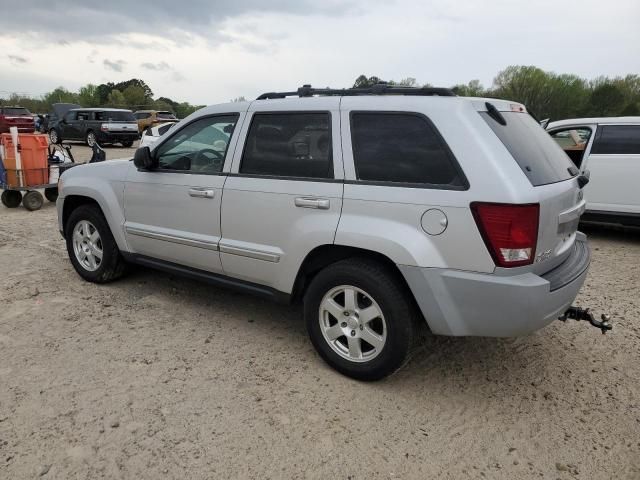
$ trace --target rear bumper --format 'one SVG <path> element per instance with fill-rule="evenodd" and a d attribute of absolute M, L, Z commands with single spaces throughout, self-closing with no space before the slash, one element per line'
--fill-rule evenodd
<path fill-rule="evenodd" d="M 139 134 L 137 131 L 131 132 L 102 132 L 102 131 L 96 135 L 99 142 L 106 142 L 108 143 L 113 142 L 115 143 L 119 142 L 134 141 L 139 138 Z"/>
<path fill-rule="evenodd" d="M 574 301 L 586 277 L 590 260 L 590 252 L 584 235 L 579 232 L 572 253 L 563 263 L 544 275 L 529 273 L 507 276 L 469 272 L 454 270 L 399 266 L 432 332 L 440 335 L 506 337 L 524 335 L 544 327 L 560 316 Z"/>

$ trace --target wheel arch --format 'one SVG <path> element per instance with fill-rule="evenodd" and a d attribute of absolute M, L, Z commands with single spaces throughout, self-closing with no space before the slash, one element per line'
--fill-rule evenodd
<path fill-rule="evenodd" d="M 417 308 L 417 304 L 410 288 L 404 276 L 396 263 L 387 256 L 378 252 L 357 247 L 334 244 L 325 244 L 317 247 L 309 252 L 301 264 L 295 280 L 291 296 L 291 301 L 294 302 L 300 301 L 303 297 L 306 289 L 316 274 L 328 266 L 339 261 L 351 258 L 360 258 L 374 261 L 384 266 L 401 284 L 412 300 Z"/>

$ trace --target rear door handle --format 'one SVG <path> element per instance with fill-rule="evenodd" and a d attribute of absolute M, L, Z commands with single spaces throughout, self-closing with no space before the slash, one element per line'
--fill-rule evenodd
<path fill-rule="evenodd" d="M 192 197 L 206 198 L 210 198 L 211 199 L 215 197 L 215 191 L 210 189 L 204 189 L 192 188 L 190 189 L 189 190 L 189 195 Z"/>
<path fill-rule="evenodd" d="M 307 208 L 323 209 L 325 210 L 330 208 L 330 202 L 328 199 L 312 197 L 296 197 L 294 202 L 296 207 Z"/>

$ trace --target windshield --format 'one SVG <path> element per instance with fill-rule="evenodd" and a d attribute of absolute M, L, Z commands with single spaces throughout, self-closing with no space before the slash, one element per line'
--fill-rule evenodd
<path fill-rule="evenodd" d="M 132 122 L 136 121 L 134 116 L 132 112 L 128 111 L 105 111 L 101 112 L 95 112 L 95 119 L 101 121 L 113 121 Z"/>
<path fill-rule="evenodd" d="M 573 164 L 566 154 L 538 123 L 529 114 L 517 112 L 500 112 L 506 121 L 506 125 L 502 125 L 486 112 L 480 112 L 482 117 L 502 142 L 518 164 L 533 186 L 539 186 L 567 180 L 573 177 L 571 172 Z"/>
<path fill-rule="evenodd" d="M 177 118 L 172 114 L 173 113 L 168 112 L 157 112 L 157 118 L 162 119 L 168 119 L 173 120 Z"/>
<path fill-rule="evenodd" d="M 26 108 L 18 107 L 2 107 L 4 108 L 0 108 L 0 112 L 4 115 L 11 116 L 24 116 L 31 115 L 31 114 Z"/>

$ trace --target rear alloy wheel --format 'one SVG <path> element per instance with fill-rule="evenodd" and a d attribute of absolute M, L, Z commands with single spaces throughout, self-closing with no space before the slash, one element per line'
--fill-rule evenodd
<path fill-rule="evenodd" d="M 53 144 L 57 144 L 61 143 L 61 139 L 56 129 L 54 128 L 49 131 L 49 138 L 51 143 Z"/>
<path fill-rule="evenodd" d="M 22 201 L 22 195 L 20 191 L 10 190 L 4 190 L 1 195 L 1 201 L 4 206 L 8 208 L 17 208 Z"/>
<path fill-rule="evenodd" d="M 37 191 L 28 191 L 22 199 L 22 203 L 25 208 L 30 211 L 38 210 L 42 207 L 44 203 L 44 199 L 42 195 Z"/>
<path fill-rule="evenodd" d="M 341 373 L 359 380 L 378 380 L 395 372 L 406 362 L 414 337 L 414 323 L 416 316 L 411 299 L 403 288 L 403 281 L 392 269 L 372 260 L 355 258 L 334 263 L 318 273 L 313 279 L 305 295 L 304 302 L 305 321 L 311 341 L 322 358 L 330 365 Z"/>
<path fill-rule="evenodd" d="M 85 141 L 87 145 L 87 146 L 92 147 L 97 143 L 96 135 L 93 131 L 89 131 L 86 135 Z"/>

